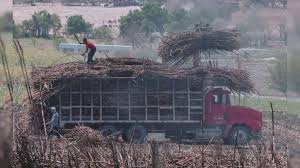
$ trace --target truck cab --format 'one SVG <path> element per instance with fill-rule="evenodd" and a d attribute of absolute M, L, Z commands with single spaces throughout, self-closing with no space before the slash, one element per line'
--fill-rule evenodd
<path fill-rule="evenodd" d="M 230 99 L 230 94 L 231 92 L 222 88 L 217 88 L 211 90 L 207 92 L 205 99 L 205 105 L 204 121 L 205 125 L 210 126 L 217 126 L 222 128 L 222 134 L 224 140 L 229 143 L 235 143 L 236 139 L 241 143 L 246 143 L 254 137 L 256 137 L 260 134 L 262 126 L 262 113 L 256 110 L 247 107 L 237 106 L 232 105 Z M 236 137 L 238 134 L 238 138 Z"/>

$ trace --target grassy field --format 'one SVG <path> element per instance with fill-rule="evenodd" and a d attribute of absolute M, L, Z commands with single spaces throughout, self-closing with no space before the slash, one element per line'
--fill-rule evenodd
<path fill-rule="evenodd" d="M 300 115 L 300 102 L 299 102 L 295 100 L 286 100 L 271 98 L 267 98 L 249 97 L 244 97 L 246 98 L 241 98 L 240 105 L 243 106 L 249 107 L 262 111 L 271 111 L 270 101 L 273 105 L 273 109 L 276 111 L 288 111 L 288 113 L 293 114 Z M 231 101 L 233 105 L 238 105 L 238 101 L 237 97 L 232 97 Z"/>
<path fill-rule="evenodd" d="M 58 52 L 58 46 L 62 39 L 49 40 L 49 39 L 26 38 L 22 39 L 19 39 L 20 43 L 23 47 L 25 59 L 27 67 L 29 74 L 32 67 L 39 66 L 48 66 L 54 64 L 73 61 L 78 60 L 82 60 L 82 57 L 79 55 L 68 55 Z M 10 63 L 10 68 L 14 81 L 18 82 L 22 81 L 22 72 L 20 67 L 19 58 L 14 50 L 13 43 L 9 42 L 6 46 L 9 65 Z M 1 34 L 2 38 L 4 42 L 11 41 L 12 38 L 10 34 Z M 0 81 L 4 81 L 3 77 L 5 77 L 1 66 L 0 69 L 0 73 L 1 79 Z"/>
<path fill-rule="evenodd" d="M 74 55 L 70 56 L 62 53 L 59 53 L 57 49 L 59 44 L 61 40 L 54 40 L 31 38 L 26 39 L 19 39 L 24 51 L 24 54 L 27 67 L 28 73 L 30 73 L 32 68 L 36 66 L 47 66 L 60 63 L 74 61 L 82 60 L 82 57 L 78 55 Z M 26 93 L 24 88 L 22 85 L 23 81 L 23 77 L 20 65 L 19 58 L 16 53 L 12 41 L 12 35 L 8 33 L 1 33 L 1 37 L 6 45 L 6 51 L 10 70 L 13 81 L 15 83 L 14 87 L 14 91 L 15 103 L 19 104 L 22 99 L 22 95 Z M 9 95 L 6 84 L 6 80 L 2 65 L 1 63 L 0 70 L 0 107 L 2 106 Z"/>

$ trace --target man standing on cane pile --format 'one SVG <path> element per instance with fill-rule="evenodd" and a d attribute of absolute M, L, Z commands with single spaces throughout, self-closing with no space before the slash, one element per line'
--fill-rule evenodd
<path fill-rule="evenodd" d="M 48 138 L 49 140 L 51 136 L 52 138 L 54 134 L 55 135 L 59 138 L 57 139 L 60 139 L 59 126 L 59 114 L 57 112 L 55 107 L 51 107 L 51 111 L 52 115 L 51 121 L 45 124 L 47 125 L 51 124 L 50 127 L 50 129 L 48 133 Z"/>
<path fill-rule="evenodd" d="M 82 54 L 80 54 L 84 56 L 84 54 L 86 54 L 89 50 L 88 57 L 87 63 L 89 64 L 93 63 L 93 58 L 95 54 L 96 50 L 96 48 L 95 44 L 90 41 L 87 40 L 87 38 L 84 38 L 83 41 L 84 42 L 79 44 L 85 44 L 86 46 L 86 51 Z"/>

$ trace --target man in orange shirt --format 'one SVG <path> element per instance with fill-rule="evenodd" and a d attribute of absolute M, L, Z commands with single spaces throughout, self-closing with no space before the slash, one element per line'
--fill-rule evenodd
<path fill-rule="evenodd" d="M 82 55 L 86 54 L 89 50 L 88 57 L 87 63 L 89 64 L 93 63 L 93 56 L 94 56 L 96 51 L 96 47 L 94 43 L 90 41 L 87 40 L 87 38 L 84 38 L 83 41 L 84 42 L 79 44 L 85 44 L 86 46 L 86 50 Z"/>

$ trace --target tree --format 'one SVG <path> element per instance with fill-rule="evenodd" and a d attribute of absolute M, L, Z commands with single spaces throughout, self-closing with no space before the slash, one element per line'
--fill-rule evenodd
<path fill-rule="evenodd" d="M 20 26 L 25 37 L 33 36 L 34 37 L 40 37 L 49 38 L 50 36 L 50 31 L 53 31 L 54 35 L 56 35 L 58 33 L 62 26 L 61 23 L 59 16 L 55 14 L 51 14 L 44 10 L 45 11 L 35 12 L 33 16 L 32 14 L 32 19 L 28 20 L 24 20 Z"/>
<path fill-rule="evenodd" d="M 14 25 L 13 28 L 13 37 L 16 38 L 20 38 L 24 36 L 23 30 L 21 26 L 19 25 Z"/>
<path fill-rule="evenodd" d="M 286 94 L 287 90 L 287 62 L 285 61 L 277 61 L 274 67 L 269 69 L 270 75 L 271 73 L 271 78 L 272 82 L 271 84 L 271 88 L 275 89 L 281 92 L 282 93 Z"/>
<path fill-rule="evenodd" d="M 70 17 L 69 17 L 67 21 L 67 32 L 71 34 L 82 33 L 88 33 L 92 32 L 92 25 L 88 22 L 87 22 L 83 19 L 82 15 L 75 15 Z"/>
<path fill-rule="evenodd" d="M 180 10 L 176 10 L 172 12 L 171 11 L 170 18 L 170 24 L 169 22 L 166 26 L 167 31 L 172 32 L 179 32 L 186 31 L 189 26 L 191 26 L 192 23 L 190 17 L 190 13 L 184 9 L 178 9 Z"/>
<path fill-rule="evenodd" d="M 141 26 L 135 23 L 131 23 L 133 24 L 128 25 L 126 29 L 126 31 L 123 31 L 124 35 L 123 33 L 123 37 L 126 41 L 127 39 L 131 44 L 133 48 L 135 48 L 139 46 L 140 42 L 142 43 L 142 41 L 140 41 L 140 37 L 145 35 L 143 34 L 145 33 L 141 33 Z"/>
<path fill-rule="evenodd" d="M 162 34 L 165 32 L 164 25 L 169 22 L 168 17 L 169 17 L 168 12 L 166 9 L 162 9 L 160 5 L 152 4 L 148 4 L 144 6 L 141 11 L 142 13 L 143 19 L 141 23 L 143 23 L 144 20 L 147 20 L 148 22 L 152 22 L 152 25 L 149 25 L 153 27 L 153 31 L 156 31 Z M 147 27 L 147 25 L 142 25 L 145 27 Z M 148 33 L 150 33 L 149 31 Z"/>
<path fill-rule="evenodd" d="M 240 23 L 239 23 L 238 27 L 242 35 L 241 40 L 243 47 L 255 46 L 256 47 L 262 47 L 266 45 L 266 38 L 265 33 L 267 30 L 267 26 L 265 22 L 253 11 L 254 12 L 249 13 L 245 19 Z"/>
<path fill-rule="evenodd" d="M 280 8 L 286 8 L 287 6 L 287 0 L 243 0 L 244 6 L 250 7 L 252 5 L 261 5 L 265 7 Z"/>
<path fill-rule="evenodd" d="M 20 27 L 21 27 L 23 34 L 25 37 L 35 36 L 35 34 L 36 36 L 35 31 L 33 27 L 33 21 L 31 20 L 24 20 L 21 25 Z"/>
<path fill-rule="evenodd" d="M 138 37 L 143 36 L 149 37 L 153 32 L 158 32 L 162 34 L 165 32 L 165 26 L 167 22 L 168 24 L 169 18 L 168 12 L 166 9 L 162 9 L 160 5 L 156 4 L 147 4 L 140 10 L 138 10 L 130 11 L 128 15 L 121 17 L 120 22 L 120 36 L 128 40 L 132 43 L 133 46 L 135 46 L 137 39 L 133 39 Z M 137 35 L 133 34 L 135 33 L 139 34 Z"/>
<path fill-rule="evenodd" d="M 62 27 L 60 18 L 59 17 L 57 14 L 52 14 L 51 20 L 52 26 L 53 31 L 55 36 L 56 36 Z"/>
<path fill-rule="evenodd" d="M 295 45 L 295 47 L 290 49 L 288 60 L 288 89 L 289 91 L 293 91 L 299 94 L 300 96 L 300 65 L 299 67 L 300 61 L 299 53 L 300 51 L 298 46 L 298 49 Z M 294 45 L 296 44 L 291 44 Z"/>
<path fill-rule="evenodd" d="M 13 28 L 14 23 L 13 22 L 13 13 L 11 12 L 7 12 L 2 16 L 0 18 L 0 30 L 3 31 L 11 31 Z"/>
<path fill-rule="evenodd" d="M 103 26 L 96 28 L 93 30 L 93 35 L 92 37 L 96 39 L 99 39 L 104 41 L 109 42 L 113 40 L 113 35 L 111 29 L 110 29 L 106 27 Z"/>

